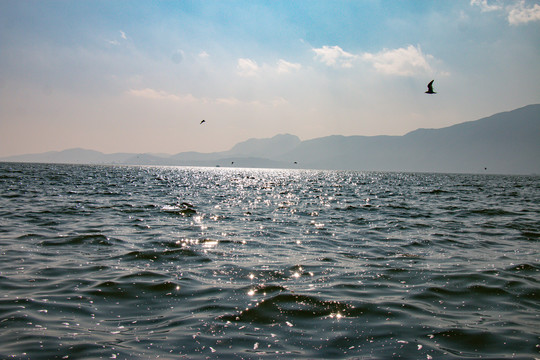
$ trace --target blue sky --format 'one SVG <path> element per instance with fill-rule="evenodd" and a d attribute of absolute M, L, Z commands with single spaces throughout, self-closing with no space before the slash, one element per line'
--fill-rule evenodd
<path fill-rule="evenodd" d="M 205 152 L 227 150 L 239 141 L 290 133 L 306 139 L 330 135 L 401 135 L 418 128 L 438 128 L 491 115 L 540 101 L 540 1 L 469 0 L 465 1 L 46 1 L 0 1 L 0 156 L 82 147 L 107 152 L 131 152 L 176 153 L 190 150 Z M 436 95 L 425 95 L 426 84 L 434 78 Z"/>

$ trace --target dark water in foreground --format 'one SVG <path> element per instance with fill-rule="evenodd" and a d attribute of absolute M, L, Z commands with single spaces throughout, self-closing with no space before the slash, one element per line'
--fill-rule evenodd
<path fill-rule="evenodd" d="M 403 358 L 409 359 L 540 358 L 540 177 L 197 168 L 85 166 L 0 163 L 0 358 L 67 359 L 87 358 L 146 359 L 210 358 L 237 359 L 280 358 L 296 359 Z"/>

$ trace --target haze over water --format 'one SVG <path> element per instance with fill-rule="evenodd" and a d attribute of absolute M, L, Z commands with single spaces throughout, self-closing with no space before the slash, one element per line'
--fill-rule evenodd
<path fill-rule="evenodd" d="M 529 359 L 539 357 L 539 294 L 540 178 L 536 176 L 454 175 L 447 174 L 205 168 L 93 166 L 0 163 L 0 335 L 0 357 L 25 359 L 96 358 L 139 359 L 213 358 L 242 359 L 275 358 L 390 358 L 423 359 L 508 358 Z"/>

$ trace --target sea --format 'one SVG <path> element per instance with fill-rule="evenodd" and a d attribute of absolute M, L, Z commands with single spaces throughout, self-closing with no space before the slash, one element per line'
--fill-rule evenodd
<path fill-rule="evenodd" d="M 540 359 L 540 177 L 500 175 L 182 167 L 0 163 L 0 359 Z"/>

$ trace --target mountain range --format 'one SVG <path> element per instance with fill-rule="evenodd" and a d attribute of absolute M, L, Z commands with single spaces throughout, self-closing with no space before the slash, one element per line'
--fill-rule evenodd
<path fill-rule="evenodd" d="M 540 174 L 540 104 L 526 106 L 512 111 L 500 113 L 484 118 L 438 129 L 419 129 L 400 136 L 346 136 L 336 135 L 301 141 L 296 135 L 282 134 L 267 139 L 252 139 L 239 143 L 227 151 L 210 153 L 184 152 L 173 155 L 147 153 L 143 154 L 123 153 L 105 154 L 94 150 L 73 149 L 0 158 L 0 161 L 90 164 L 209 166 L 280 168 L 331 169 L 356 170 L 462 173 Z"/>

